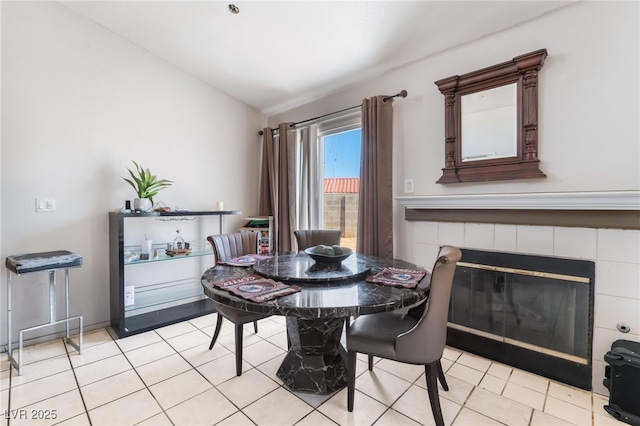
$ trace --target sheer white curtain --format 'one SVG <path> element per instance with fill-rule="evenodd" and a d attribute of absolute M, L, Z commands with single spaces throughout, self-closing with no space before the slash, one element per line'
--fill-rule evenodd
<path fill-rule="evenodd" d="M 297 229 L 320 229 L 322 226 L 323 174 L 322 167 L 323 163 L 322 159 L 323 155 L 318 138 L 317 125 L 314 124 L 298 129 L 297 146 L 297 175 L 298 179 L 297 188 L 297 210 L 296 217 Z"/>

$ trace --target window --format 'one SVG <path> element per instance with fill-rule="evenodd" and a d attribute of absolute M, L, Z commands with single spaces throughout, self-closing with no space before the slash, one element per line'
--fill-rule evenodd
<path fill-rule="evenodd" d="M 319 216 L 322 229 L 340 229 L 343 233 L 342 246 L 350 247 L 355 251 L 356 247 L 358 212 L 360 173 L 361 143 L 361 127 L 360 112 L 332 119 L 318 124 L 318 139 L 320 159 L 318 170 L 323 174 L 317 180 L 323 184 L 320 192 Z"/>

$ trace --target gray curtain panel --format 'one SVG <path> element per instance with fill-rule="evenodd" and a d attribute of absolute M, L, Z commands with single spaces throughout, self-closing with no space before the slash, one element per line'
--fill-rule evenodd
<path fill-rule="evenodd" d="M 362 145 L 360 179 L 360 187 L 357 248 L 357 252 L 387 258 L 393 258 L 392 190 L 392 130 L 393 114 L 392 101 L 383 102 L 384 96 L 376 96 L 362 101 Z"/>
<path fill-rule="evenodd" d="M 272 128 L 268 127 L 263 129 L 263 137 L 262 158 L 260 182 L 259 205 L 259 215 L 264 216 L 275 216 L 276 212 L 276 184 L 275 175 L 276 171 L 275 164 L 275 146 Z"/>
<path fill-rule="evenodd" d="M 290 127 L 290 123 L 281 123 L 279 126 L 279 144 L 278 181 L 278 216 L 275 220 L 277 224 L 278 250 L 282 252 L 288 252 L 292 250 L 293 231 L 295 230 L 296 194 L 296 178 L 295 174 L 296 166 L 295 157 L 296 151 L 295 147 L 296 139 L 295 140 L 296 131 Z"/>
<path fill-rule="evenodd" d="M 263 148 L 259 207 L 260 215 L 270 215 L 274 217 L 273 242 L 273 250 L 277 252 L 287 252 L 292 250 L 292 237 L 294 228 L 295 210 L 295 131 L 291 129 L 289 123 L 280 123 L 278 135 L 275 139 L 271 128 L 264 128 L 263 133 Z"/>

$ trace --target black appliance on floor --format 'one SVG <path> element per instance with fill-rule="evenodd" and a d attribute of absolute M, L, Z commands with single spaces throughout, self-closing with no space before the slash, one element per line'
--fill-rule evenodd
<path fill-rule="evenodd" d="M 624 340 L 617 340 L 611 345 L 611 350 L 606 353 L 604 359 L 609 364 L 605 368 L 605 377 L 603 383 L 610 391 L 609 404 L 603 407 L 606 411 L 618 420 L 636 426 L 640 426 L 640 342 L 636 342 Z"/>

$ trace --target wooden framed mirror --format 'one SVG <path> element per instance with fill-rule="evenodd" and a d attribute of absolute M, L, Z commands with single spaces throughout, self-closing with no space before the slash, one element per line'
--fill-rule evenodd
<path fill-rule="evenodd" d="M 538 149 L 538 74 L 547 55 L 546 48 L 519 56 L 509 61 L 466 74 L 450 77 L 434 82 L 445 98 L 445 165 L 442 176 L 436 183 L 446 184 L 453 183 L 535 178 L 547 177 L 539 168 Z"/>

